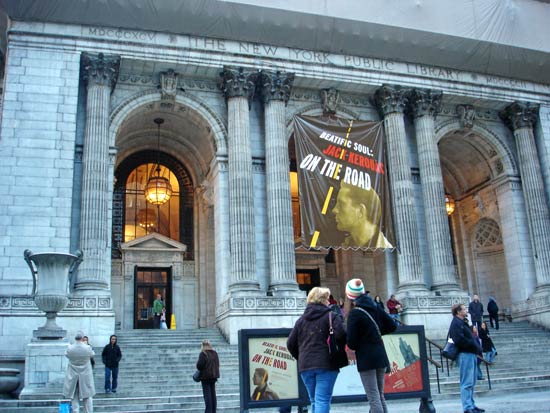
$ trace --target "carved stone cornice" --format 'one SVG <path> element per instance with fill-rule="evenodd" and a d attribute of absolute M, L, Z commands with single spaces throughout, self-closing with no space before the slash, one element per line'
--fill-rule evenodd
<path fill-rule="evenodd" d="M 237 68 L 229 67 L 224 67 L 223 71 L 220 74 L 221 77 L 220 88 L 226 99 L 237 97 L 247 97 L 249 105 L 254 96 L 256 85 L 256 81 L 258 77 L 258 72 L 246 70 L 241 67 Z"/>
<path fill-rule="evenodd" d="M 428 115 L 435 117 L 439 113 L 441 106 L 442 92 L 438 91 L 433 91 L 429 89 L 414 89 L 409 98 L 409 102 L 413 115 L 415 118 Z"/>
<path fill-rule="evenodd" d="M 383 85 L 383 86 L 376 90 L 374 102 L 383 117 L 391 113 L 403 113 L 409 100 L 410 93 L 410 89 L 405 89 L 398 86 Z"/>
<path fill-rule="evenodd" d="M 275 72 L 271 71 L 262 71 L 260 74 L 260 91 L 262 100 L 265 105 L 270 101 L 275 100 L 282 101 L 287 104 L 291 94 L 292 86 L 295 76 L 293 73 L 289 73 L 278 71 Z"/>
<path fill-rule="evenodd" d="M 468 129 L 472 129 L 476 116 L 476 112 L 474 107 L 470 105 L 456 105 L 456 111 L 459 117 L 459 121 L 462 128 Z"/>
<path fill-rule="evenodd" d="M 105 55 L 102 53 L 97 54 L 87 53 L 82 53 L 81 58 L 81 66 L 83 79 L 88 87 L 93 85 L 104 86 L 109 86 L 112 91 L 114 88 L 118 77 L 120 65 L 120 57 L 113 55 Z"/>
<path fill-rule="evenodd" d="M 533 128 L 538 118 L 538 114 L 539 106 L 528 102 L 514 102 L 499 113 L 501 118 L 512 131 L 522 128 Z"/>
<path fill-rule="evenodd" d="M 340 102 L 340 92 L 336 89 L 331 88 L 327 89 L 322 89 L 320 92 L 321 103 L 323 108 L 323 114 L 335 114 L 338 106 Z"/>

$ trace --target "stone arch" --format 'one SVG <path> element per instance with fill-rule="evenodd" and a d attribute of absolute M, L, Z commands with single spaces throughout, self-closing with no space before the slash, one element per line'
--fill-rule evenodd
<path fill-rule="evenodd" d="M 511 151 L 508 147 L 495 132 L 478 123 L 476 123 L 469 131 L 471 134 L 476 135 L 482 139 L 493 148 L 502 161 L 503 170 L 502 173 L 512 175 L 519 175 L 517 164 Z M 465 131 L 458 119 L 454 118 L 436 125 L 435 131 L 437 143 L 444 137 L 455 131 Z"/>
<path fill-rule="evenodd" d="M 214 151 L 217 155 L 227 155 L 227 131 L 223 122 L 215 112 L 199 98 L 186 93 L 176 94 L 176 103 L 190 108 L 193 116 L 199 117 L 207 123 L 214 139 L 213 143 Z M 161 100 L 161 93 L 155 89 L 148 89 L 129 97 L 118 105 L 111 113 L 110 117 L 109 140 L 111 146 L 114 146 L 117 134 L 125 119 L 134 111 L 144 106 Z"/>

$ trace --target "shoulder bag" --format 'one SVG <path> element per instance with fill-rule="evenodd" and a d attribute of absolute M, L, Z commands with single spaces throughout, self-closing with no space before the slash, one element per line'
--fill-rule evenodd
<path fill-rule="evenodd" d="M 337 341 L 335 337 L 333 328 L 332 323 L 332 309 L 329 313 L 329 334 L 327 338 L 327 343 L 329 352 L 331 367 L 337 369 L 347 366 L 349 364 L 346 351 L 345 350 L 345 345 L 338 345 Z"/>
<path fill-rule="evenodd" d="M 441 352 L 441 355 L 446 358 L 453 361 L 457 358 L 458 354 L 458 349 L 454 342 L 448 333 L 447 337 L 447 341 L 445 346 Z"/>

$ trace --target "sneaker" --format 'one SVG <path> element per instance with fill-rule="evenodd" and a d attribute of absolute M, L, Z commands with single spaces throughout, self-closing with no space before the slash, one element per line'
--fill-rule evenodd
<path fill-rule="evenodd" d="M 109 389 L 105 389 L 105 393 L 111 393 L 111 390 Z"/>
<path fill-rule="evenodd" d="M 114 389 L 113 388 L 112 393 L 116 393 L 116 389 Z"/>

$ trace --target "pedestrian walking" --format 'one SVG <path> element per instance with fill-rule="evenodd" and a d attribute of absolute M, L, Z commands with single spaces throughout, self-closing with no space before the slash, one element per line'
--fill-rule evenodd
<path fill-rule="evenodd" d="M 374 300 L 364 293 L 364 285 L 360 279 L 351 279 L 346 286 L 346 295 L 353 302 L 347 321 L 347 339 L 348 347 L 355 351 L 357 366 L 370 406 L 371 413 L 387 413 L 387 408 L 384 396 L 384 380 L 385 374 L 390 368 L 390 363 L 384 345 L 382 335 L 388 334 L 396 330 L 397 326 L 392 317 L 385 312 Z"/>
<path fill-rule="evenodd" d="M 473 299 L 469 304 L 468 311 L 471 317 L 472 324 L 476 326 L 479 329 L 482 321 L 484 309 L 483 311 L 483 304 L 481 303 L 477 294 L 474 294 Z"/>
<path fill-rule="evenodd" d="M 329 413 L 334 384 L 340 369 L 331 363 L 327 341 L 331 322 L 335 340 L 339 346 L 345 346 L 345 339 L 346 335 L 343 324 L 343 319 L 329 308 L 330 289 L 321 287 L 314 287 L 309 293 L 306 301 L 307 305 L 303 314 L 296 322 L 287 340 L 287 347 L 292 356 L 298 361 L 298 370 L 307 390 L 313 413 Z"/>
<path fill-rule="evenodd" d="M 160 293 L 158 293 L 156 298 L 153 303 L 153 328 L 156 329 L 160 329 L 161 327 L 161 320 L 162 312 L 165 307 L 163 300 L 162 302 L 162 297 Z"/>
<path fill-rule="evenodd" d="M 487 310 L 489 314 L 489 317 L 491 328 L 496 328 L 496 330 L 499 330 L 499 315 L 498 317 L 499 308 L 493 296 L 489 296 L 489 301 L 487 305 Z"/>
<path fill-rule="evenodd" d="M 461 401 L 464 413 L 481 413 L 485 411 L 475 405 L 474 396 L 474 390 L 477 379 L 477 355 L 481 354 L 481 348 L 474 336 L 469 326 L 467 319 L 468 309 L 462 304 L 457 304 L 452 307 L 453 320 L 450 325 L 448 336 L 454 343 L 458 350 L 457 360 L 459 368 Z"/>
<path fill-rule="evenodd" d="M 488 362 L 493 362 L 496 354 L 496 349 L 493 342 L 488 329 L 486 322 L 482 322 L 481 327 L 479 331 L 479 336 L 481 340 L 482 348 L 485 360 L 490 361 Z"/>
<path fill-rule="evenodd" d="M 75 343 L 70 345 L 65 352 L 65 355 L 69 361 L 65 377 L 63 389 L 63 395 L 71 400 L 72 413 L 80 413 L 80 398 L 83 402 L 82 407 L 82 413 L 93 413 L 93 396 L 96 394 L 91 363 L 94 353 L 90 346 L 82 342 L 84 335 L 79 331 L 75 336 Z"/>
<path fill-rule="evenodd" d="M 104 385 L 106 393 L 116 393 L 118 384 L 119 363 L 122 357 L 122 354 L 120 348 L 117 343 L 117 335 L 111 335 L 109 344 L 105 346 L 102 352 L 102 360 L 105 366 L 105 381 Z"/>
<path fill-rule="evenodd" d="M 201 351 L 195 367 L 201 372 L 199 378 L 201 382 L 205 404 L 205 413 L 215 413 L 217 409 L 217 399 L 215 385 L 220 375 L 218 353 L 213 348 L 208 339 L 203 339 L 201 346 Z"/>

